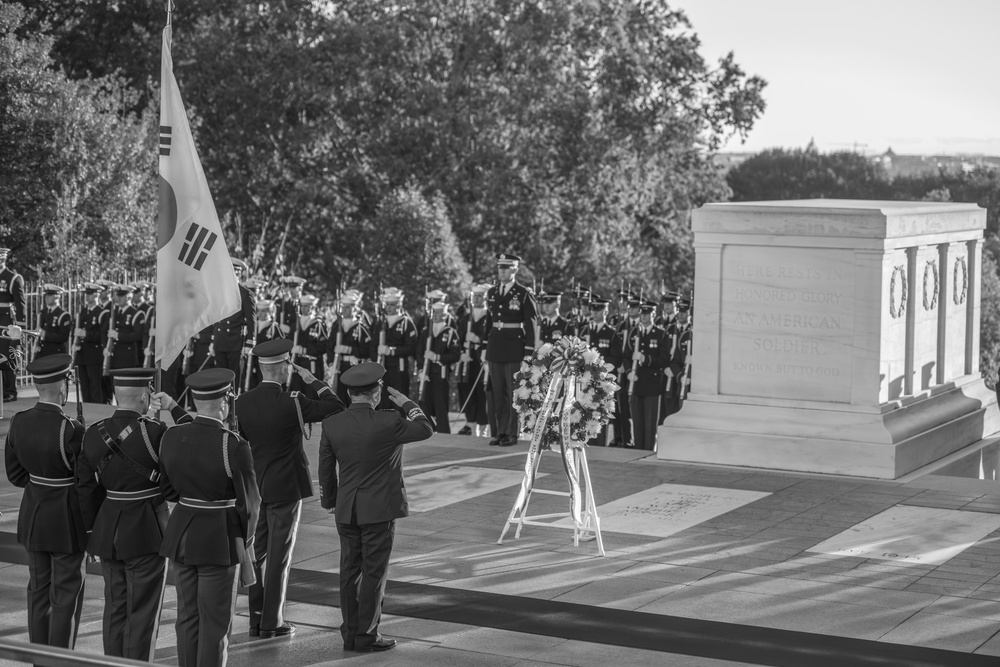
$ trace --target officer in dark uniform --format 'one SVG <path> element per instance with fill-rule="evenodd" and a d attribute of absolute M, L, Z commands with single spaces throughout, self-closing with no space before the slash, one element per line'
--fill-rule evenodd
<path fill-rule="evenodd" d="M 213 335 L 215 366 L 222 368 L 227 368 L 235 373 L 237 386 L 244 387 L 243 369 L 249 358 L 250 351 L 256 345 L 255 338 L 256 331 L 255 322 L 255 299 L 247 288 L 240 284 L 241 310 L 221 320 L 214 325 Z M 231 258 L 238 283 L 248 268 L 246 263 L 239 259 Z"/>
<path fill-rule="evenodd" d="M 35 358 L 40 358 L 54 354 L 64 354 L 68 352 L 68 342 L 73 326 L 73 317 L 60 306 L 61 295 L 65 291 L 62 287 L 52 284 L 46 284 L 42 286 L 44 304 L 39 321 L 39 328 L 41 335 L 39 350 Z"/>
<path fill-rule="evenodd" d="M 666 393 L 666 401 L 668 416 L 679 411 L 690 386 L 689 358 L 691 351 L 692 333 L 690 325 L 690 312 L 691 304 L 690 300 L 681 298 L 677 303 L 677 317 L 676 321 L 677 343 L 673 347 L 673 353 L 669 365 L 665 370 L 668 380 L 668 389 Z"/>
<path fill-rule="evenodd" d="M 78 379 L 80 383 L 82 401 L 92 403 L 106 403 L 110 400 L 105 396 L 102 378 L 103 360 L 104 362 L 101 317 L 104 310 L 98 299 L 103 288 L 94 281 L 81 286 L 85 302 L 77 316 L 75 335 L 77 349 L 75 353 L 74 365 L 79 368 Z"/>
<path fill-rule="evenodd" d="M 160 462 L 160 488 L 167 500 L 177 502 L 169 518 L 160 553 L 172 561 L 177 593 L 177 614 L 176 625 L 178 664 L 182 667 L 220 667 L 226 664 L 230 631 L 236 603 L 236 578 L 242 563 L 252 561 L 252 548 L 260 501 L 249 444 L 236 433 L 226 428 L 223 422 L 229 414 L 228 396 L 232 393 L 235 376 L 229 369 L 207 369 L 186 378 L 198 413 L 193 422 L 168 429 L 161 439 Z"/>
<path fill-rule="evenodd" d="M 450 434 L 449 406 L 450 388 L 449 381 L 450 365 L 460 360 L 461 352 L 460 340 L 457 332 L 447 321 L 447 302 L 438 301 L 431 305 L 431 317 L 429 325 L 420 335 L 417 346 L 420 356 L 417 360 L 422 364 L 421 377 L 421 408 L 431 415 L 437 432 Z"/>
<path fill-rule="evenodd" d="M 285 296 L 275 301 L 277 315 L 276 320 L 282 332 L 283 337 L 292 339 L 297 321 L 300 315 L 300 301 L 306 280 L 297 276 L 284 276 L 281 281 Z"/>
<path fill-rule="evenodd" d="M 460 358 L 458 388 L 460 401 L 465 407 L 466 425 L 458 432 L 462 435 L 470 435 L 483 436 L 488 434 L 489 416 L 487 410 L 486 386 L 489 379 L 485 376 L 483 356 L 485 352 L 487 318 L 486 295 L 491 285 L 483 282 L 472 287 L 470 294 L 470 306 L 459 320 L 458 327 L 459 336 L 463 343 L 463 350 Z"/>
<path fill-rule="evenodd" d="M 680 297 L 680 293 L 664 290 L 661 293 L 661 314 L 653 320 L 658 326 L 662 327 L 671 343 L 671 359 L 676 350 L 679 332 L 677 325 L 677 301 Z M 672 384 L 665 369 L 663 377 L 663 388 L 661 396 L 659 424 L 662 424 L 668 414 L 669 404 L 668 394 L 672 391 Z"/>
<path fill-rule="evenodd" d="M 606 363 L 612 363 L 612 348 L 617 332 L 607 321 L 610 302 L 592 294 L 588 300 L 590 320 L 587 326 L 582 329 L 579 336 L 587 345 L 600 353 Z M 599 435 L 587 444 L 591 445 L 608 446 L 608 426 L 604 425 Z"/>
<path fill-rule="evenodd" d="M 369 359 L 372 341 L 369 330 L 362 320 L 361 312 L 358 307 L 358 298 L 351 290 L 342 294 L 339 304 L 340 316 L 330 336 L 327 354 L 338 376 L 351 367 Z M 346 388 L 338 384 L 336 391 L 338 395 L 346 405 L 349 401 Z"/>
<path fill-rule="evenodd" d="M 26 328 L 26 299 L 24 291 L 24 282 L 22 276 L 6 265 L 10 249 L 0 247 L 0 331 L 11 325 L 15 325 L 23 329 Z M 16 365 L 22 353 L 20 339 L 0 336 L 0 380 L 2 380 L 2 399 L 5 402 L 17 400 Z"/>
<path fill-rule="evenodd" d="M 110 369 L 133 368 L 142 366 L 142 360 L 140 347 L 143 335 L 144 314 L 134 308 L 131 304 L 132 285 L 120 284 L 113 287 L 113 307 L 111 311 L 111 317 L 107 318 L 108 325 L 105 331 L 105 343 L 112 340 L 111 349 Z"/>
<path fill-rule="evenodd" d="M 261 499 L 260 515 L 255 534 L 255 567 L 257 583 L 249 588 L 250 637 L 273 637 L 293 634 L 295 625 L 284 622 L 283 615 L 286 590 L 303 498 L 313 496 L 307 457 L 303 449 L 306 426 L 344 409 L 344 404 L 329 387 L 303 367 L 291 364 L 292 343 L 286 338 L 258 344 L 253 351 L 264 378 L 257 387 L 240 395 L 236 401 L 236 411 L 241 435 L 249 441 Z M 291 368 L 320 400 L 314 400 L 297 391 L 286 391 L 283 386 Z"/>
<path fill-rule="evenodd" d="M 614 419 L 615 429 L 615 436 L 610 446 L 630 447 L 634 445 L 627 376 L 631 366 L 631 359 L 627 356 L 626 347 L 634 329 L 638 324 L 640 299 L 637 294 L 628 291 L 620 293 L 620 300 L 626 304 L 626 309 L 616 326 L 616 337 L 609 354 L 608 361 L 616 367 L 617 381 L 620 388 L 616 396 L 616 410 Z"/>
<path fill-rule="evenodd" d="M 109 418 L 91 424 L 84 437 L 83 456 L 78 460 L 77 479 L 85 525 L 90 533 L 87 552 L 100 559 L 105 586 L 105 606 L 103 620 L 104 654 L 144 661 L 153 661 L 162 598 L 166 575 L 166 559 L 159 554 L 168 516 L 168 507 L 159 487 L 159 458 L 161 439 L 167 427 L 165 423 L 144 416 L 149 409 L 169 408 L 175 424 L 190 422 L 192 418 L 165 393 L 152 394 L 152 384 L 157 370 L 152 368 L 114 369 L 112 375 L 116 393 L 117 409 Z"/>
<path fill-rule="evenodd" d="M 492 390 L 491 394 L 497 423 L 497 432 L 492 434 L 490 445 L 511 446 L 517 443 L 519 432 L 518 415 L 513 406 L 514 377 L 525 357 L 533 354 L 536 342 L 536 309 L 533 294 L 515 280 L 521 258 L 508 252 L 497 255 L 498 284 L 491 288 L 487 294 L 488 314 L 488 339 L 486 353 Z"/>
<path fill-rule="evenodd" d="M 417 349 L 417 328 L 412 318 L 403 311 L 404 292 L 394 287 L 387 287 L 381 293 L 382 315 L 374 324 L 372 339 L 375 348 L 371 356 L 384 366 L 386 370 L 383 382 L 403 394 L 408 394 L 410 390 L 410 368 L 409 359 L 415 356 Z M 378 409 L 392 409 L 392 404 L 386 395 Z"/>
<path fill-rule="evenodd" d="M 74 477 L 81 448 L 84 428 L 61 410 L 68 396 L 68 376 L 72 363 L 70 355 L 56 354 L 28 363 L 28 371 L 33 377 L 40 398 L 34 407 L 12 416 L 5 442 L 5 461 L 8 480 L 15 486 L 24 488 L 17 524 L 17 539 L 28 553 L 29 579 L 27 591 L 29 640 L 33 643 L 44 644 L 72 649 L 75 645 L 84 595 L 84 576 L 83 565 L 87 536 Z"/>
<path fill-rule="evenodd" d="M 322 378 L 325 372 L 324 357 L 328 343 L 329 334 L 326 325 L 316 314 L 316 304 L 318 300 L 314 295 L 303 295 L 300 299 L 300 310 L 301 314 L 297 323 L 297 345 L 291 348 L 292 359 L 294 364 L 304 367 L 314 376 Z M 312 399 L 318 398 L 312 387 L 306 384 L 298 374 L 293 373 L 289 385 L 289 390 L 305 392 Z"/>
<path fill-rule="evenodd" d="M 589 310 L 589 302 L 591 298 L 591 291 L 577 284 L 571 292 L 569 296 L 572 300 L 570 304 L 570 310 L 566 318 L 568 329 L 568 333 L 577 337 L 581 337 L 582 332 L 590 325 Z"/>
<path fill-rule="evenodd" d="M 653 323 L 653 314 L 657 304 L 647 300 L 641 304 L 639 321 L 626 342 L 625 361 L 629 366 L 626 389 L 630 399 L 634 444 L 639 449 L 654 451 L 656 446 L 663 372 L 670 362 L 670 341 L 664 330 Z"/>
<path fill-rule="evenodd" d="M 539 338 L 542 343 L 554 343 L 564 336 L 573 334 L 570 323 L 559 313 L 562 293 L 558 292 L 547 292 L 539 295 L 538 299 L 541 315 L 538 322 Z"/>
<path fill-rule="evenodd" d="M 275 313 L 273 300 L 261 299 L 256 302 L 255 306 L 256 312 L 255 333 L 255 339 L 258 345 L 265 342 L 282 338 L 282 333 L 274 317 Z M 249 358 L 249 379 L 244 380 L 243 389 L 251 389 L 259 384 L 261 376 L 257 358 L 251 354 Z"/>
<path fill-rule="evenodd" d="M 376 362 L 366 362 L 346 370 L 340 381 L 349 389 L 351 403 L 349 408 L 324 420 L 319 449 L 319 481 L 321 489 L 321 506 L 335 516 L 340 537 L 340 606 L 343 618 L 341 629 L 345 649 L 366 652 L 392 649 L 397 642 L 379 635 L 379 626 L 396 519 L 407 516 L 408 508 L 402 473 L 402 444 L 428 439 L 434 433 L 431 423 L 414 402 L 391 387 L 386 389 L 397 410 L 375 411 L 381 399 L 383 368 Z"/>

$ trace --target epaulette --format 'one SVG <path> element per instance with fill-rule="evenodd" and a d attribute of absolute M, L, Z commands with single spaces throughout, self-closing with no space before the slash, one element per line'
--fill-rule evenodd
<path fill-rule="evenodd" d="M 300 394 L 302 392 L 298 391 L 293 391 L 289 394 L 292 399 L 296 399 Z"/>
<path fill-rule="evenodd" d="M 239 441 L 245 441 L 245 439 L 236 432 L 228 428 L 224 427 L 222 429 L 224 432 L 229 434 L 236 438 Z"/>

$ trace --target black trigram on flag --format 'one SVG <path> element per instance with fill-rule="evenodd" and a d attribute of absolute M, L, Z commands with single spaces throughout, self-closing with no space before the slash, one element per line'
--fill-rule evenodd
<path fill-rule="evenodd" d="M 189 229 L 178 258 L 182 262 L 197 270 L 201 269 L 218 236 L 207 229 L 193 223 Z"/>
<path fill-rule="evenodd" d="M 160 126 L 159 131 L 160 131 L 159 144 L 159 154 L 162 156 L 170 156 L 171 136 L 172 128 L 169 126 Z"/>

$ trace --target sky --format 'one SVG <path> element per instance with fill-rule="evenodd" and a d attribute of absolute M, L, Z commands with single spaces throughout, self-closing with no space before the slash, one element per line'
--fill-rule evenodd
<path fill-rule="evenodd" d="M 1000 0 L 672 0 L 671 6 L 685 11 L 702 43 L 701 54 L 711 66 L 730 50 L 746 73 L 769 81 L 764 93 L 767 108 L 742 145 L 737 137 L 724 148 L 725 152 L 755 152 L 773 147 L 804 148 L 812 138 L 820 151 L 853 150 L 871 155 L 883 153 L 890 146 L 897 155 L 976 154 L 1000 156 L 1000 41 L 995 33 L 1000 26 Z"/>

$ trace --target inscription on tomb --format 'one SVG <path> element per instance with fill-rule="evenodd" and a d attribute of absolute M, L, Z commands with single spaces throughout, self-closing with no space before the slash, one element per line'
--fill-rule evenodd
<path fill-rule="evenodd" d="M 851 402 L 851 343 L 853 339 L 853 254 L 846 250 L 744 246 L 731 245 L 724 248 L 722 267 L 720 329 L 720 394 L 831 402 Z"/>

